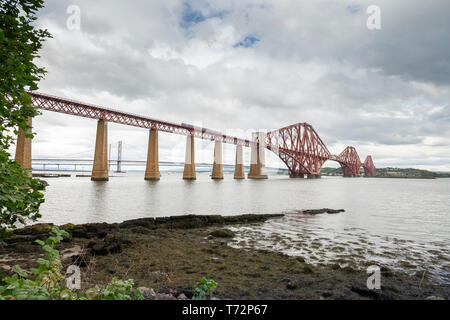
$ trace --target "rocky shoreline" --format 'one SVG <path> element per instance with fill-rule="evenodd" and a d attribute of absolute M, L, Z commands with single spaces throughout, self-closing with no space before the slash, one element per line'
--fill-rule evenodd
<path fill-rule="evenodd" d="M 71 235 L 58 246 L 65 267 L 75 264 L 81 267 L 83 287 L 106 284 L 113 277 L 124 279 L 132 278 L 149 299 L 171 299 L 178 297 L 189 299 L 193 294 L 193 285 L 203 277 L 214 280 L 219 284 L 214 296 L 220 299 L 425 299 L 432 296 L 449 299 L 450 287 L 434 285 L 421 275 L 411 276 L 393 271 L 385 267 L 381 267 L 382 285 L 380 290 L 368 290 L 366 284 L 368 275 L 363 271 L 337 265 L 319 266 L 308 265 L 302 257 L 290 257 L 273 251 L 240 249 L 228 245 L 235 235 L 227 226 L 241 224 L 260 224 L 269 219 L 280 218 L 282 214 L 275 215 L 205 216 L 193 215 L 156 218 L 146 218 L 130 220 L 119 223 L 94 223 L 78 225 L 67 224 L 60 227 Z M 0 275 L 10 274 L 12 266 L 19 265 L 26 270 L 36 266 L 35 260 L 43 254 L 39 245 L 35 244 L 35 239 L 43 239 L 48 236 L 49 224 L 38 224 L 10 232 L 5 241 L 6 245 L 0 246 Z M 341 210 L 321 209 L 304 213 L 313 214 L 325 212 L 334 213 Z"/>

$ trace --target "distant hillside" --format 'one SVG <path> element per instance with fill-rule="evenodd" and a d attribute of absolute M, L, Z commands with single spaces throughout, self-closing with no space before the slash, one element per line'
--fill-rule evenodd
<path fill-rule="evenodd" d="M 445 178 L 450 178 L 450 172 L 434 172 L 425 170 L 410 168 L 396 168 L 388 167 L 386 168 L 376 168 L 376 177 L 389 178 L 418 178 L 422 179 Z M 325 176 L 339 176 L 343 174 L 341 168 L 332 168 L 326 167 L 321 169 L 321 174 Z M 361 175 L 365 174 L 363 168 L 361 168 Z"/>
<path fill-rule="evenodd" d="M 418 169 L 410 168 L 394 168 L 389 167 L 385 168 L 377 168 L 376 176 L 379 177 L 402 178 L 429 178 L 434 179 L 432 178 L 450 177 L 450 173 L 441 173 Z"/>
<path fill-rule="evenodd" d="M 330 176 L 338 175 L 339 176 L 343 174 L 341 167 L 337 168 L 333 168 L 325 167 L 321 169 L 321 175 Z"/>

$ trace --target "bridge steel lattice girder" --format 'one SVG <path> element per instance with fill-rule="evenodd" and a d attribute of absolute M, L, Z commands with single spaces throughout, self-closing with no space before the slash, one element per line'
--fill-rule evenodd
<path fill-rule="evenodd" d="M 368 155 L 365 160 L 363 164 L 362 164 L 364 168 L 364 176 L 368 177 L 372 177 L 375 176 L 376 170 L 371 156 L 369 155 Z"/>
<path fill-rule="evenodd" d="M 62 113 L 111 122 L 172 133 L 182 135 L 191 136 L 205 140 L 218 141 L 225 143 L 250 147 L 255 143 L 252 141 L 225 135 L 215 131 L 205 128 L 199 128 L 185 124 L 178 124 L 154 119 L 147 117 L 141 116 L 120 111 L 87 104 L 72 100 L 35 92 L 28 92 L 35 107 L 45 110 Z"/>
<path fill-rule="evenodd" d="M 267 148 L 277 154 L 290 170 L 291 176 L 316 175 L 320 175 L 320 170 L 324 162 L 329 159 L 330 153 L 312 126 L 306 123 L 298 123 L 276 130 L 267 133 L 266 140 Z"/>
<path fill-rule="evenodd" d="M 344 176 L 349 177 L 359 176 L 361 166 L 363 166 L 365 171 L 365 176 L 372 176 L 376 173 L 371 156 L 367 157 L 364 163 L 362 163 L 355 148 L 351 146 L 346 147 L 338 156 L 331 154 L 312 126 L 306 123 L 298 123 L 280 129 L 268 132 L 266 138 L 266 144 L 267 148 L 279 156 L 289 169 L 291 177 L 303 177 L 304 175 L 313 176 L 320 176 L 320 171 L 324 163 L 328 160 L 336 161 L 341 165 Z"/>
<path fill-rule="evenodd" d="M 347 146 L 337 157 L 333 157 L 330 159 L 339 162 L 342 168 L 344 177 L 356 177 L 360 175 L 360 169 L 362 164 L 360 160 L 359 156 L 355 148 L 351 146 Z"/>

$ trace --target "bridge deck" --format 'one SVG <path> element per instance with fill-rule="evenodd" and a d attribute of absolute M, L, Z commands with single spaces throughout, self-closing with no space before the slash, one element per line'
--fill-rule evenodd
<path fill-rule="evenodd" d="M 196 137 L 201 139 L 213 141 L 218 140 L 228 144 L 241 145 L 247 147 L 254 145 L 252 141 L 225 135 L 217 131 L 205 128 L 201 128 L 187 124 L 179 124 L 155 119 L 130 113 L 126 113 L 121 111 L 88 104 L 64 98 L 36 92 L 28 92 L 31 98 L 34 106 L 41 109 L 49 111 L 63 113 L 72 115 L 122 124 L 177 134 Z"/>

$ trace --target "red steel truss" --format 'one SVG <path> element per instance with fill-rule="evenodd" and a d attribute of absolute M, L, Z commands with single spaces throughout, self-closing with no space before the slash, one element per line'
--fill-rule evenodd
<path fill-rule="evenodd" d="M 72 100 L 35 92 L 28 92 L 33 102 L 34 106 L 45 110 L 73 115 L 95 119 L 100 119 L 121 124 L 156 130 L 183 135 L 189 135 L 206 140 L 218 140 L 227 143 L 249 147 L 255 144 L 252 141 L 230 136 L 224 135 L 222 133 L 205 128 L 201 128 L 186 124 L 178 124 L 154 119 L 137 115 L 87 104 Z"/>
<path fill-rule="evenodd" d="M 305 174 L 316 175 L 320 175 L 320 171 L 324 162 L 330 159 L 330 153 L 327 148 L 311 125 L 304 123 L 299 123 L 273 131 L 268 132 L 266 138 L 266 147 L 279 156 L 289 169 L 292 177 L 301 176 Z"/>
<path fill-rule="evenodd" d="M 323 164 L 328 160 L 333 160 L 339 162 L 342 168 L 344 176 L 349 177 L 359 176 L 360 167 L 363 166 L 365 171 L 365 176 L 374 176 L 375 170 L 371 156 L 367 157 L 365 162 L 361 163 L 360 159 L 354 147 L 349 146 L 337 156 L 331 154 L 311 125 L 304 123 L 298 123 L 280 129 L 268 132 L 265 140 L 267 148 L 279 156 L 289 169 L 291 177 L 303 177 L 304 175 L 319 176 Z"/>
<path fill-rule="evenodd" d="M 333 157 L 332 160 L 339 162 L 342 168 L 343 173 L 344 177 L 356 177 L 360 175 L 360 168 L 362 164 L 355 148 L 351 146 L 347 146 L 337 157 Z"/>
<path fill-rule="evenodd" d="M 369 155 L 368 155 L 365 160 L 363 164 L 364 170 L 364 175 L 367 177 L 371 177 L 375 176 L 375 174 L 376 170 L 371 156 Z"/>

